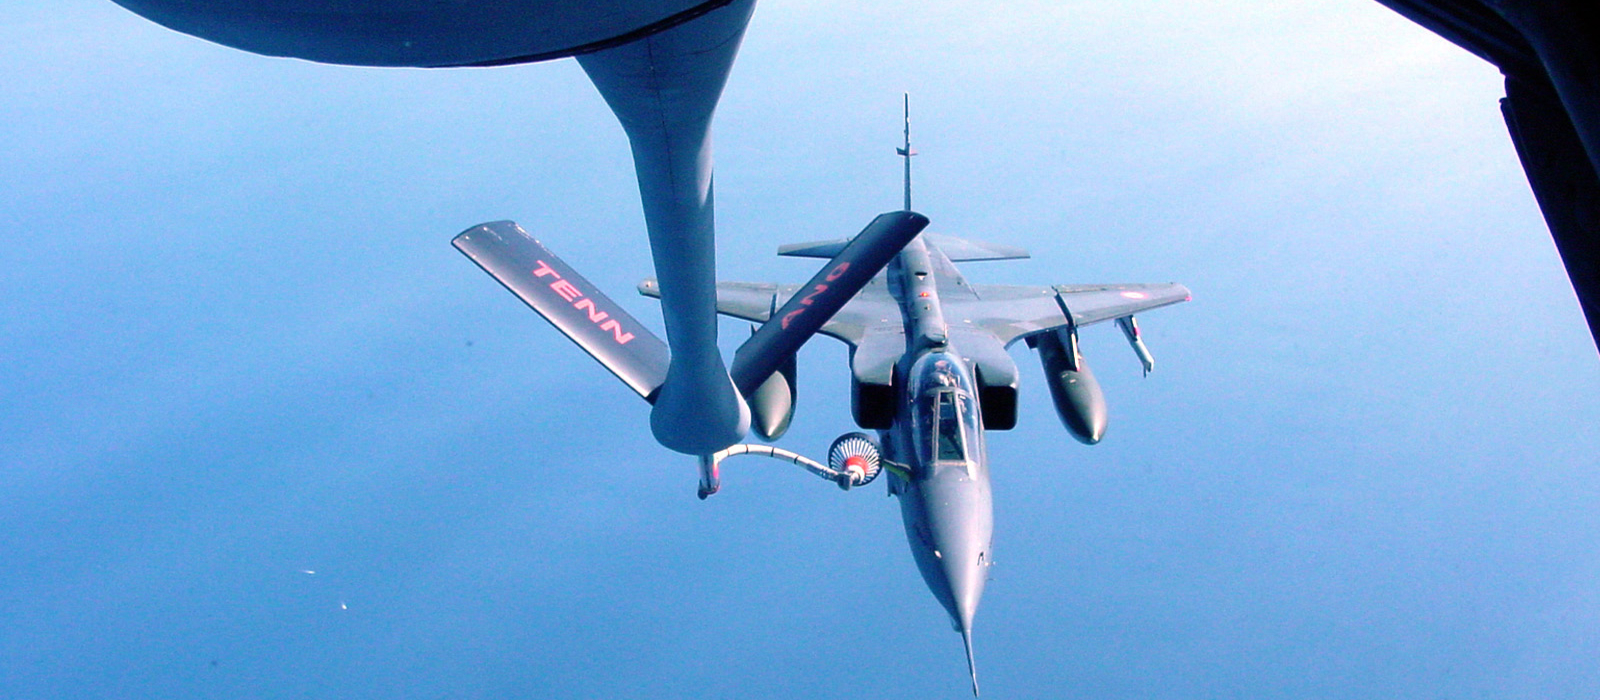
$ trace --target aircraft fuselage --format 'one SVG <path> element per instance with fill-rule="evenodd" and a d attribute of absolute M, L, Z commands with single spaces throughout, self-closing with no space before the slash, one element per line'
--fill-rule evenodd
<path fill-rule="evenodd" d="M 939 297 L 939 276 L 930 256 L 937 255 L 919 237 L 904 249 L 888 270 L 891 294 L 898 300 L 906 330 L 907 349 L 897 369 L 897 409 L 891 428 L 879 432 L 887 460 L 892 464 L 890 490 L 899 497 L 908 540 L 924 581 L 950 615 L 954 627 L 970 640 L 971 625 L 987 578 L 993 527 L 992 499 L 978 389 L 971 364 L 951 342 Z"/>

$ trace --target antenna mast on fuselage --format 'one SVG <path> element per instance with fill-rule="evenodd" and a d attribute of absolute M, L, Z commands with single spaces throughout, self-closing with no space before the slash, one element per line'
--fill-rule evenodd
<path fill-rule="evenodd" d="M 910 124 L 909 115 L 909 93 L 904 93 L 904 147 L 895 149 L 897 153 L 904 158 L 904 210 L 911 211 L 911 159 L 916 153 L 911 147 L 909 133 Z"/>

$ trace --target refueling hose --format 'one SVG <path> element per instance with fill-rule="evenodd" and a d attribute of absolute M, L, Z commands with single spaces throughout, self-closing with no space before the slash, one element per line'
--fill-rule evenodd
<path fill-rule="evenodd" d="M 713 454 L 710 459 L 715 466 L 724 459 L 731 456 L 746 454 L 765 456 L 782 461 L 786 461 L 800 466 L 812 474 L 835 483 L 847 490 L 855 485 L 853 476 L 848 472 L 832 469 L 827 465 L 813 460 L 795 452 L 769 445 L 753 444 L 737 444 Z"/>

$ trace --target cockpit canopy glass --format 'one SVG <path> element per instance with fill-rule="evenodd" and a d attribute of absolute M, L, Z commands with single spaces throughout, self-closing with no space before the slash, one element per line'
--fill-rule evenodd
<path fill-rule="evenodd" d="M 964 461 L 967 457 L 962 432 L 961 423 L 956 407 L 955 395 L 954 391 L 942 391 L 937 394 L 936 407 L 937 416 L 934 435 L 935 461 Z"/>
<path fill-rule="evenodd" d="M 918 434 L 932 439 L 919 447 L 923 463 L 946 462 L 964 462 L 968 459 L 975 415 L 971 382 L 966 375 L 966 368 L 952 355 L 945 353 L 930 353 L 919 360 L 913 371 L 914 411 Z"/>

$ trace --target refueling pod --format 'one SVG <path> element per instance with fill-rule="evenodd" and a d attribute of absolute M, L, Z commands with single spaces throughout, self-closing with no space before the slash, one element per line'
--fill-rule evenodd
<path fill-rule="evenodd" d="M 1076 331 L 1070 327 L 1043 333 L 1028 339 L 1028 344 L 1038 350 L 1055 408 L 1063 423 L 1076 439 L 1086 444 L 1096 444 L 1102 439 L 1107 425 L 1107 406 L 1101 389 L 1087 363 L 1078 351 Z"/>

